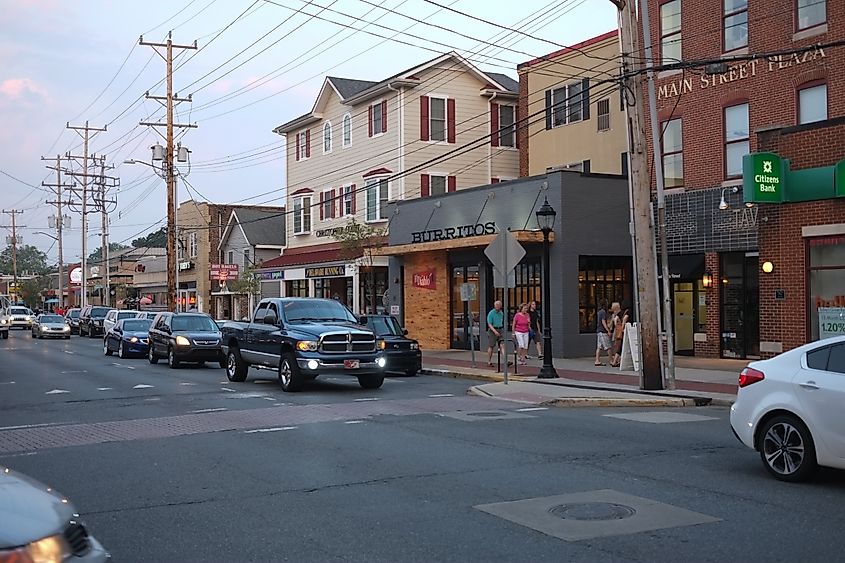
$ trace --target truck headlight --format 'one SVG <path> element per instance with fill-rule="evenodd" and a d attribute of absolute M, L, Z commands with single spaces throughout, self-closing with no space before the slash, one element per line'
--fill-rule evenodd
<path fill-rule="evenodd" d="M 138 342 L 138 338 L 134 336 L 129 339 L 131 343 L 136 343 Z"/>
<path fill-rule="evenodd" d="M 183 336 L 177 336 L 175 340 L 177 346 L 189 346 L 191 343 L 189 339 Z"/>
<path fill-rule="evenodd" d="M 6 323 L 6 319 L 0 319 L 0 325 L 5 325 Z"/>
<path fill-rule="evenodd" d="M 318 347 L 319 347 L 319 343 L 315 341 L 297 341 L 297 349 L 301 351 L 305 351 L 310 352 L 317 351 Z"/>
<path fill-rule="evenodd" d="M 31 317 L 28 315 L 26 316 L 25 317 L 25 321 L 31 321 Z"/>
<path fill-rule="evenodd" d="M 378 367 L 383 368 L 386 364 L 386 360 L 384 357 L 380 357 L 376 359 L 376 363 Z"/>
<path fill-rule="evenodd" d="M 378 343 L 378 347 L 381 351 L 382 350 L 386 349 L 387 345 L 385 340 L 380 340 Z"/>

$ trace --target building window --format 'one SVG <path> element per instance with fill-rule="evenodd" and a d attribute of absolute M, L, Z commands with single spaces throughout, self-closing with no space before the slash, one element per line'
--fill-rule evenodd
<path fill-rule="evenodd" d="M 808 299 L 810 326 L 810 340 L 817 340 L 834 336 L 845 335 L 845 235 L 832 236 L 808 239 L 809 270 L 808 275 L 809 286 Z"/>
<path fill-rule="evenodd" d="M 351 118 L 350 114 L 346 114 L 343 119 L 343 146 L 347 147 L 351 146 Z"/>
<path fill-rule="evenodd" d="M 595 333 L 596 329 L 598 306 L 601 300 L 606 299 L 609 307 L 613 302 L 619 302 L 623 307 L 628 306 L 632 303 L 632 288 L 631 279 L 632 259 L 628 257 L 596 256 L 579 256 L 579 329 L 581 333 Z"/>
<path fill-rule="evenodd" d="M 826 22 L 826 0 L 797 0 L 797 26 L 798 30 L 802 30 L 817 26 Z"/>
<path fill-rule="evenodd" d="M 828 118 L 827 107 L 827 85 L 824 83 L 802 87 L 798 92 L 798 120 L 799 124 L 809 123 L 826 120 Z"/>
<path fill-rule="evenodd" d="M 663 128 L 662 147 L 663 155 L 662 159 L 665 187 L 670 188 L 681 187 L 684 185 L 683 168 L 683 147 L 682 120 L 679 118 L 664 123 Z"/>
<path fill-rule="evenodd" d="M 343 186 L 343 215 L 350 215 L 354 214 L 354 196 L 355 198 L 354 186 Z"/>
<path fill-rule="evenodd" d="M 188 237 L 188 241 L 189 255 L 192 258 L 196 258 L 198 253 L 197 234 L 196 232 L 191 232 Z"/>
<path fill-rule="evenodd" d="M 184 256 L 184 242 L 181 237 L 177 236 L 176 241 L 176 248 L 177 260 L 183 260 Z"/>
<path fill-rule="evenodd" d="M 301 280 L 294 280 L 286 281 L 286 296 L 291 297 L 309 297 L 309 285 L 308 280 L 303 279 Z"/>
<path fill-rule="evenodd" d="M 499 146 L 514 147 L 516 140 L 516 135 L 514 126 L 515 118 L 515 106 L 499 105 L 499 127 L 500 131 L 499 136 Z"/>
<path fill-rule="evenodd" d="M 551 91 L 552 123 L 552 127 L 556 127 L 570 123 L 581 121 L 583 117 L 583 113 L 582 109 L 583 99 L 582 82 L 573 82 L 573 83 Z"/>
<path fill-rule="evenodd" d="M 311 196 L 306 196 L 294 199 L 294 210 L 293 214 L 294 230 L 294 234 L 300 234 L 309 233 L 311 230 Z"/>
<path fill-rule="evenodd" d="M 597 131 L 606 131 L 610 129 L 610 100 L 608 99 L 598 100 L 596 107 L 597 111 Z"/>
<path fill-rule="evenodd" d="M 243 252 L 243 269 L 245 270 L 251 267 L 252 266 L 250 249 L 244 249 Z"/>
<path fill-rule="evenodd" d="M 749 104 L 747 103 L 737 105 L 724 108 L 725 147 L 725 178 L 731 178 L 742 177 L 742 157 L 750 152 L 749 133 Z"/>
<path fill-rule="evenodd" d="M 627 152 L 622 152 L 620 156 L 620 165 L 621 175 L 627 177 L 629 173 L 629 161 Z"/>
<path fill-rule="evenodd" d="M 326 219 L 330 219 L 334 217 L 334 207 L 333 190 L 322 192 L 321 197 L 321 203 L 322 207 L 321 212 L 321 218 Z"/>
<path fill-rule="evenodd" d="M 728 52 L 748 46 L 748 0 L 724 0 L 723 25 L 723 51 Z"/>
<path fill-rule="evenodd" d="M 323 130 L 323 153 L 326 154 L 332 152 L 332 126 L 330 122 L 325 122 Z"/>
<path fill-rule="evenodd" d="M 430 140 L 439 141 L 446 141 L 447 128 L 446 125 L 446 99 L 431 97 L 429 99 L 430 106 L 429 117 L 429 128 Z"/>
<path fill-rule="evenodd" d="M 310 157 L 310 136 L 309 131 L 304 131 L 297 134 L 296 139 L 296 161 L 303 160 Z"/>
<path fill-rule="evenodd" d="M 430 175 L 430 195 L 433 196 L 444 195 L 447 191 L 447 175 Z"/>
<path fill-rule="evenodd" d="M 383 179 L 372 180 L 368 181 L 366 187 L 367 209 L 367 222 L 387 220 L 387 205 L 389 198 L 389 182 L 387 178 Z"/>
<path fill-rule="evenodd" d="M 234 251 L 228 251 L 228 264 L 234 264 Z"/>
<path fill-rule="evenodd" d="M 672 0 L 661 5 L 660 9 L 661 27 L 661 49 L 662 63 L 667 64 L 682 61 L 681 16 L 681 0 Z"/>
<path fill-rule="evenodd" d="M 387 120 L 386 101 L 383 101 L 369 106 L 369 135 L 370 137 L 384 133 L 387 131 Z"/>

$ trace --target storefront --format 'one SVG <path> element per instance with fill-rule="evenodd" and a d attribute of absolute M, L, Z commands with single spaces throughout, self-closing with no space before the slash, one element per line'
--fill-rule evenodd
<path fill-rule="evenodd" d="M 538 230 L 535 213 L 546 197 L 558 214 L 550 240 L 551 315 L 554 355 L 566 357 L 588 356 L 595 351 L 595 315 L 599 300 L 609 295 L 631 304 L 632 286 L 631 238 L 628 232 L 628 181 L 620 176 L 583 174 L 576 172 L 557 172 L 464 190 L 440 196 L 397 202 L 392 211 L 389 245 L 380 251 L 390 258 L 387 297 L 390 312 L 398 315 L 412 336 L 428 349 L 487 348 L 486 316 L 496 299 L 502 299 L 504 290 L 496 287 L 494 269 L 483 251 L 502 229 L 510 230 L 526 252 L 514 272 L 512 286 L 508 289 L 509 319 L 519 304 L 537 301 L 541 309 L 543 234 Z"/>

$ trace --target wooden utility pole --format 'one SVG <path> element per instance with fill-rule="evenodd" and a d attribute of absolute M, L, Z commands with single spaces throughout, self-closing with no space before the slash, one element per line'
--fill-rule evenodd
<path fill-rule="evenodd" d="M 110 299 L 110 270 L 109 225 L 108 214 L 116 208 L 116 200 L 107 198 L 109 188 L 119 185 L 119 180 L 114 177 L 106 176 L 105 171 L 114 167 L 106 166 L 106 159 L 104 154 L 99 159 L 100 172 L 95 183 L 98 187 L 94 200 L 95 204 L 101 215 L 101 263 L 105 272 L 100 276 L 103 282 L 101 303 L 106 306 L 111 306 Z"/>
<path fill-rule="evenodd" d="M 82 159 L 82 173 L 68 172 L 73 176 L 82 176 L 81 194 L 76 190 L 76 195 L 80 198 L 81 210 L 82 249 L 81 264 L 82 275 L 81 286 L 81 306 L 85 307 L 87 303 L 87 281 L 88 277 L 87 264 L 87 227 L 88 201 L 90 194 L 88 187 L 89 171 L 89 142 L 97 133 L 107 131 L 106 127 L 100 128 L 90 127 L 87 120 L 84 126 L 72 126 L 68 123 L 67 128 L 73 130 L 83 138 L 83 155 L 77 156 L 66 154 L 67 159 Z"/>
<path fill-rule="evenodd" d="M 46 167 L 56 171 L 56 180 L 55 184 L 42 182 L 42 186 L 52 188 L 57 199 L 45 203 L 56 206 L 55 227 L 57 231 L 58 259 L 58 293 L 59 307 L 65 308 L 64 293 L 64 275 L 63 252 L 63 229 L 68 218 L 63 213 L 63 188 L 72 188 L 72 184 L 63 184 L 61 176 L 62 169 L 61 164 L 62 159 L 61 155 L 57 155 L 55 159 L 42 157 L 44 161 L 55 160 L 55 166 Z"/>
<path fill-rule="evenodd" d="M 623 77 L 628 97 L 628 129 L 630 150 L 630 173 L 631 177 L 637 262 L 637 285 L 636 292 L 639 303 L 640 346 L 642 357 L 642 371 L 641 388 L 651 390 L 663 389 L 661 369 L 661 342 L 659 337 L 657 312 L 658 308 L 655 255 L 655 242 L 645 125 L 645 101 L 641 74 L 643 67 L 640 51 L 640 39 L 636 15 L 636 3 L 632 0 L 611 0 L 619 10 L 619 24 L 623 55 Z"/>
<path fill-rule="evenodd" d="M 12 254 L 13 276 L 16 297 L 19 293 L 17 267 L 17 247 L 18 243 L 17 228 L 25 228 L 25 225 L 17 225 L 16 220 L 16 215 L 23 213 L 23 211 L 14 209 L 10 210 L 3 210 L 2 212 L 11 216 L 11 225 L 3 227 L 12 229 L 12 234 L 9 242 L 12 247 Z"/>
<path fill-rule="evenodd" d="M 164 59 L 166 64 L 166 84 L 167 92 L 166 96 L 152 96 L 146 92 L 147 99 L 154 99 L 160 101 L 166 107 L 166 123 L 158 123 L 140 122 L 144 125 L 167 128 L 164 136 L 166 143 L 163 168 L 167 186 L 167 305 L 169 311 L 176 311 L 176 277 L 177 273 L 176 244 L 176 187 L 174 128 L 195 127 L 197 125 L 173 123 L 174 102 L 191 101 L 191 97 L 185 98 L 179 98 L 173 91 L 173 49 L 197 49 L 196 41 L 191 45 L 173 45 L 171 33 L 165 43 L 156 43 L 144 42 L 142 35 L 138 44 L 153 47 L 156 53 Z M 159 51 L 160 47 L 164 49 L 164 55 Z M 152 158 L 157 159 L 155 153 Z"/>

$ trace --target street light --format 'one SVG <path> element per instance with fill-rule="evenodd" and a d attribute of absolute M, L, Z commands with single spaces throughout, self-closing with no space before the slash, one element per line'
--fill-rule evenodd
<path fill-rule="evenodd" d="M 536 211 L 536 216 L 538 225 L 543 234 L 543 317 L 544 321 L 543 350 L 544 355 L 543 364 L 538 376 L 540 378 L 555 378 L 559 377 L 553 365 L 552 354 L 552 341 L 550 317 L 550 250 L 549 235 L 553 231 L 556 216 L 556 212 L 545 197 L 544 202 L 540 209 Z"/>

